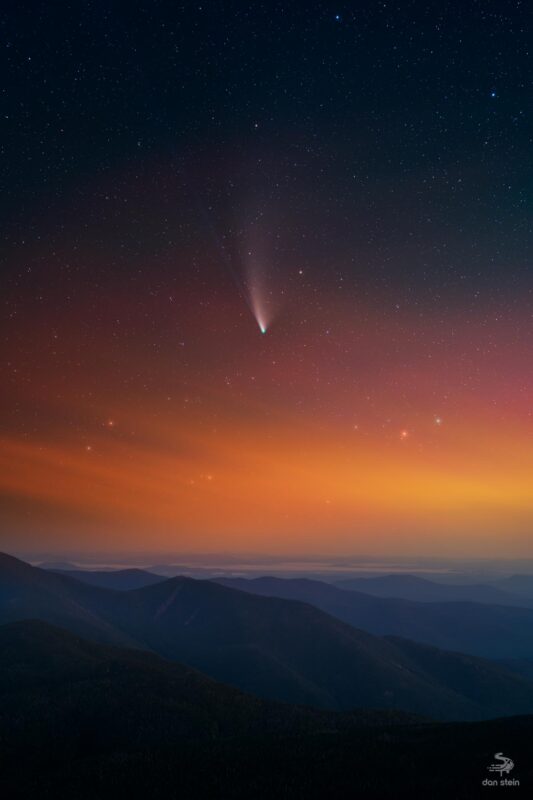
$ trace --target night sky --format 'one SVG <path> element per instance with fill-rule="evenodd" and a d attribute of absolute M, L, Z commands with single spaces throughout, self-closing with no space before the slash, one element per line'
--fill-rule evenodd
<path fill-rule="evenodd" d="M 1 10 L 1 123 L 2 395 L 0 474 L 2 545 L 14 551 L 130 551 L 481 556 L 533 556 L 532 69 L 532 13 L 526 2 L 225 3 L 23 3 Z"/>

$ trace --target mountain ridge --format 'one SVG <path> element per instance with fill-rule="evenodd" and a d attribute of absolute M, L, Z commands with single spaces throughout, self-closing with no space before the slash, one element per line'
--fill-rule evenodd
<path fill-rule="evenodd" d="M 291 579 L 264 577 L 252 579 L 217 579 L 219 583 L 263 596 L 297 599 L 311 604 L 347 623 L 380 636 L 399 636 L 448 650 L 463 652 L 488 659 L 533 658 L 533 609 L 519 607 L 494 606 L 464 601 L 424 603 L 401 599 L 376 597 L 353 590 L 343 590 L 332 584 L 308 579 Z"/>
<path fill-rule="evenodd" d="M 25 800 L 33 796 L 48 800 L 161 797 L 205 798 L 320 800 L 326 796 L 351 797 L 355 788 L 370 800 L 391 800 L 423 796 L 430 785 L 432 798 L 466 800 L 483 795 L 481 785 L 496 746 L 515 759 L 517 775 L 526 788 L 532 777 L 529 741 L 533 732 L 533 716 L 521 716 L 482 722 L 436 723 L 408 714 L 374 710 L 337 713 L 264 701 L 218 683 L 184 665 L 169 662 L 153 654 L 96 643 L 36 620 L 0 625 L 0 793 L 15 800 Z"/>
<path fill-rule="evenodd" d="M 433 651 L 413 641 L 407 653 L 406 646 L 355 628 L 305 602 L 258 596 L 212 582 L 179 577 L 127 592 L 99 588 L 5 559 L 0 559 L 0 623 L 33 616 L 66 628 L 75 633 L 105 643 L 150 650 L 166 658 L 184 663 L 216 679 L 267 699 L 341 710 L 364 706 L 401 709 L 440 719 L 478 719 L 490 716 L 533 710 L 533 683 L 481 659 L 450 652 Z M 489 702 L 489 692 L 481 702 L 471 691 L 471 674 L 480 674 L 493 690 L 494 702 Z M 448 685 L 438 668 L 443 661 L 462 676 L 463 687 Z M 87 617 L 98 623 L 88 629 Z M 61 613 L 65 603 L 68 613 Z"/>

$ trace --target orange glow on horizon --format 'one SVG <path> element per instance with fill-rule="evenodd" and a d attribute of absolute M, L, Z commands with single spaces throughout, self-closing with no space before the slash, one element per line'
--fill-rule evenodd
<path fill-rule="evenodd" d="M 469 553 L 473 542 L 483 538 L 486 551 L 497 552 L 503 541 L 513 551 L 527 544 L 528 522 L 533 514 L 533 463 L 523 464 L 523 444 L 506 431 L 486 439 L 483 429 L 473 430 L 471 424 L 453 427 L 447 441 L 416 447 L 414 435 L 404 440 L 381 440 L 295 422 L 262 431 L 253 423 L 226 423 L 213 430 L 203 430 L 199 419 L 179 424 L 170 417 L 154 424 L 152 446 L 96 433 L 83 448 L 73 441 L 29 442 L 5 437 L 0 443 L 1 491 L 35 512 L 36 518 L 49 516 L 57 521 L 56 546 L 68 546 L 71 535 L 64 522 L 73 514 L 90 534 L 77 544 L 78 549 L 121 549 L 195 552 L 212 551 L 270 552 L 305 551 L 338 553 L 367 552 Z M 150 427 L 150 414 L 134 423 L 138 432 Z M 507 529 L 512 519 L 516 540 L 513 544 Z"/>
<path fill-rule="evenodd" d="M 314 325 L 278 320 L 267 336 L 258 335 L 245 312 L 220 336 L 210 308 L 194 317 L 186 306 L 188 338 L 170 337 L 167 347 L 147 354 L 144 341 L 98 342 L 85 355 L 82 369 L 73 321 L 69 319 L 53 348 L 63 346 L 62 361 L 72 365 L 69 381 L 34 332 L 26 345 L 33 355 L 26 374 L 19 368 L 9 390 L 10 403 L 36 422 L 32 429 L 18 425 L 16 416 L 0 437 L 0 491 L 3 496 L 3 548 L 19 552 L 40 548 L 85 551 L 220 552 L 329 554 L 532 555 L 533 485 L 532 423 L 524 381 L 527 350 L 502 320 L 499 346 L 480 356 L 481 327 L 463 329 L 460 348 L 455 342 L 435 354 L 428 343 L 427 327 L 408 318 L 385 325 L 377 317 L 337 304 L 335 327 L 315 313 Z M 430 319 L 433 338 L 458 330 L 460 322 L 444 319 L 439 324 Z"/>

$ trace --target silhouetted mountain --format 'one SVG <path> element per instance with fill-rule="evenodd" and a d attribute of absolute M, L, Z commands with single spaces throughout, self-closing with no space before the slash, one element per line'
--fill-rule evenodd
<path fill-rule="evenodd" d="M 60 562 L 42 562 L 35 565 L 39 568 L 54 571 L 64 571 L 77 570 L 78 568 L 76 565 L 69 562 Z"/>
<path fill-rule="evenodd" d="M 497 583 L 497 587 L 523 597 L 533 599 L 533 575 L 528 575 L 516 574 L 501 580 Z"/>
<path fill-rule="evenodd" d="M 355 629 L 305 603 L 261 597 L 206 581 L 177 578 L 125 593 L 86 585 L 70 578 L 39 570 L 9 557 L 0 558 L 0 619 L 38 618 L 53 622 L 88 637 L 146 648 L 194 667 L 219 680 L 270 699 L 336 709 L 363 707 L 402 709 L 441 719 L 474 719 L 533 710 L 533 684 L 486 661 L 417 645 L 383 639 Z M 474 686 L 475 678 L 487 687 L 482 696 Z M 449 682 L 444 665 L 453 679 Z"/>
<path fill-rule="evenodd" d="M 499 660 L 497 663 L 509 670 L 533 682 L 533 660 L 518 659 Z"/>
<path fill-rule="evenodd" d="M 448 602 L 465 601 L 496 605 L 504 605 L 533 608 L 533 599 L 526 599 L 509 591 L 505 591 L 497 586 L 481 584 L 453 584 L 437 583 L 427 579 L 408 574 L 392 574 L 387 576 L 377 577 L 365 577 L 340 580 L 335 583 L 337 587 L 346 590 L 355 590 L 374 596 L 388 598 L 398 598 L 422 602 Z"/>
<path fill-rule="evenodd" d="M 170 564 L 156 564 L 148 566 L 148 571 L 154 574 L 163 576 L 167 578 L 181 576 L 186 576 L 196 578 L 211 579 L 215 570 L 211 567 L 205 567 L 195 564 Z"/>
<path fill-rule="evenodd" d="M 301 735 L 307 733 L 335 732 L 361 726 L 405 723 L 417 719 L 407 714 L 384 711 L 365 711 L 342 714 L 268 702 L 218 683 L 187 667 L 166 661 L 151 653 L 99 645 L 42 622 L 33 620 L 0 626 L 0 651 L 2 655 L 0 671 L 0 764 L 2 776 L 19 760 L 37 774 L 52 762 L 60 765 L 78 758 L 108 757 L 110 753 L 129 748 L 161 747 L 170 742 L 212 741 L 224 737 L 246 737 L 270 734 Z"/>
<path fill-rule="evenodd" d="M 177 578 L 141 590 L 114 597 L 112 617 L 116 625 L 150 648 L 170 658 L 181 660 L 223 681 L 265 697 L 329 708 L 345 709 L 360 706 L 403 708 L 439 718 L 473 718 L 529 710 L 532 686 L 482 661 L 451 654 L 440 654 L 439 659 L 450 657 L 450 670 L 470 662 L 470 668 L 493 684 L 495 702 L 485 709 L 475 698 L 447 686 L 441 674 L 436 682 L 426 662 L 421 669 L 412 654 L 407 659 L 397 645 L 343 624 L 309 605 L 250 595 L 205 581 Z M 420 653 L 426 660 L 428 648 L 420 647 Z"/>
<path fill-rule="evenodd" d="M 37 797 L 41 800 L 103 800 L 127 797 L 132 800 L 149 797 L 240 800 L 302 800 L 361 796 L 368 800 L 394 800 L 417 797 L 462 800 L 485 796 L 490 789 L 481 786 L 483 779 L 495 777 L 487 770 L 499 750 L 515 760 L 514 776 L 527 796 L 533 778 L 530 744 L 533 733 L 533 717 L 519 717 L 482 723 L 426 724 L 406 715 L 377 712 L 339 714 L 262 701 L 213 681 L 183 665 L 171 664 L 152 654 L 94 644 L 40 622 L 30 621 L 0 627 L 0 793 L 14 800 Z"/>
<path fill-rule="evenodd" d="M 533 658 L 533 609 L 490 605 L 468 602 L 425 603 L 389 598 L 380 598 L 359 592 L 343 590 L 330 584 L 304 579 L 288 579 L 266 577 L 255 579 L 219 579 L 219 583 L 263 596 L 295 599 L 310 603 L 349 624 L 375 634 L 400 636 L 446 649 L 494 659 L 518 658 Z"/>
<path fill-rule="evenodd" d="M 219 737 L 276 732 L 334 731 L 361 724 L 389 724 L 394 721 L 407 722 L 417 718 L 400 712 L 364 711 L 343 714 L 266 701 L 217 682 L 189 667 L 168 661 L 150 652 L 114 647 L 91 642 L 62 629 L 36 619 L 0 626 L 0 650 L 2 657 L 0 684 L 2 736 L 12 744 L 19 737 L 35 738 L 51 729 L 64 729 L 67 737 L 64 746 L 72 744 L 72 732 L 67 724 L 74 713 L 77 719 L 77 729 L 83 729 L 85 737 L 98 709 L 100 727 L 95 731 L 101 746 L 130 739 L 129 720 L 135 720 L 135 737 L 143 746 L 170 736 L 205 740 Z M 26 721 L 21 728 L 21 717 Z"/>
<path fill-rule="evenodd" d="M 97 641 L 128 645 L 134 644 L 130 638 L 116 629 L 101 615 L 100 610 L 109 600 L 110 594 L 69 577 L 38 568 L 5 554 L 0 554 L 0 624 L 31 618 L 38 618 L 66 628 Z"/>
<path fill-rule="evenodd" d="M 53 569 L 55 573 L 62 574 L 91 585 L 123 591 L 140 588 L 147 586 L 166 580 L 166 578 L 144 570 L 132 568 L 133 569 L 99 571 L 87 570 L 71 570 Z"/>

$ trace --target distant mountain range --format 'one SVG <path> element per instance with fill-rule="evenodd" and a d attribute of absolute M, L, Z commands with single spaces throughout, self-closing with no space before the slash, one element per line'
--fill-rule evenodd
<path fill-rule="evenodd" d="M 164 581 L 166 577 L 144 570 L 135 568 L 112 571 L 113 570 L 98 570 L 58 569 L 56 568 L 51 571 L 89 584 L 95 586 L 123 591 L 140 588 Z"/>
<path fill-rule="evenodd" d="M 411 574 L 391 574 L 377 577 L 359 577 L 339 580 L 313 579 L 317 582 L 331 584 L 345 590 L 354 590 L 377 597 L 405 599 L 420 602 L 451 602 L 464 601 L 495 605 L 533 608 L 533 576 L 525 575 L 515 575 L 492 583 L 480 584 L 446 583 L 434 581 Z M 170 568 L 164 565 L 148 569 L 130 568 L 132 569 L 105 570 L 79 569 L 67 564 L 46 563 L 38 565 L 42 568 L 63 574 L 94 585 L 124 590 L 150 585 L 180 574 L 178 566 Z M 213 577 L 212 570 L 196 568 L 194 577 L 220 581 L 246 579 L 223 576 Z M 183 567 L 182 572 L 191 576 L 191 569 Z"/>
<path fill-rule="evenodd" d="M 527 791 L 533 777 L 530 743 L 533 732 L 533 686 L 531 662 L 523 658 L 497 663 L 391 636 L 377 636 L 360 630 L 317 608 L 325 604 L 346 615 L 359 605 L 369 616 L 380 613 L 404 621 L 424 608 L 438 610 L 426 623 L 438 627 L 439 617 L 450 625 L 473 606 L 488 624 L 492 611 L 531 615 L 530 609 L 457 602 L 425 603 L 375 597 L 315 581 L 264 579 L 244 582 L 242 590 L 209 581 L 186 578 L 162 579 L 139 569 L 105 573 L 106 586 L 92 585 L 71 575 L 38 569 L 6 555 L 0 555 L 0 793 L 12 800 L 67 800 L 143 799 L 148 796 L 240 800 L 320 800 L 328 796 L 388 800 L 426 796 L 429 790 L 434 800 L 470 800 L 491 791 L 481 785 L 496 752 L 502 751 L 516 762 L 513 774 Z M 480 722 L 431 722 L 435 720 L 478 720 L 505 715 L 503 719 Z M 499 617 L 498 625 L 512 625 L 515 616 Z"/>
<path fill-rule="evenodd" d="M 441 602 L 468 601 L 487 604 L 519 606 L 533 608 L 533 579 L 528 576 L 516 576 L 500 581 L 496 585 L 486 584 L 451 584 L 439 583 L 410 574 L 393 574 L 385 576 L 353 578 L 336 581 L 338 588 L 358 591 L 378 597 L 397 598 L 423 602 Z M 523 590 L 531 587 L 530 593 Z"/>
<path fill-rule="evenodd" d="M 346 710 L 358 707 L 400 709 L 439 719 L 479 719 L 491 716 L 533 712 L 533 684 L 527 679 L 491 662 L 395 638 L 375 636 L 344 623 L 311 605 L 291 599 L 258 596 L 211 582 L 178 577 L 131 591 L 118 591 L 88 585 L 68 576 L 48 572 L 7 556 L 0 556 L 0 624 L 36 617 L 98 642 L 149 650 L 200 670 L 218 680 L 269 699 L 324 708 Z M 330 591 L 351 595 L 324 584 L 318 585 Z"/>
<path fill-rule="evenodd" d="M 382 598 L 351 590 L 345 590 L 327 583 L 303 579 L 286 579 L 265 577 L 254 579 L 219 579 L 220 584 L 263 596 L 297 600 L 311 604 L 349 624 L 375 634 L 401 636 L 449 650 L 455 650 L 486 658 L 503 659 L 533 659 L 533 609 L 520 607 L 484 604 L 476 602 L 455 601 L 441 602 L 418 602 L 394 598 Z"/>
<path fill-rule="evenodd" d="M 516 574 L 518 575 L 513 575 L 499 581 L 498 586 L 505 590 L 514 594 L 529 598 L 533 598 L 533 575 L 526 575 Z"/>

